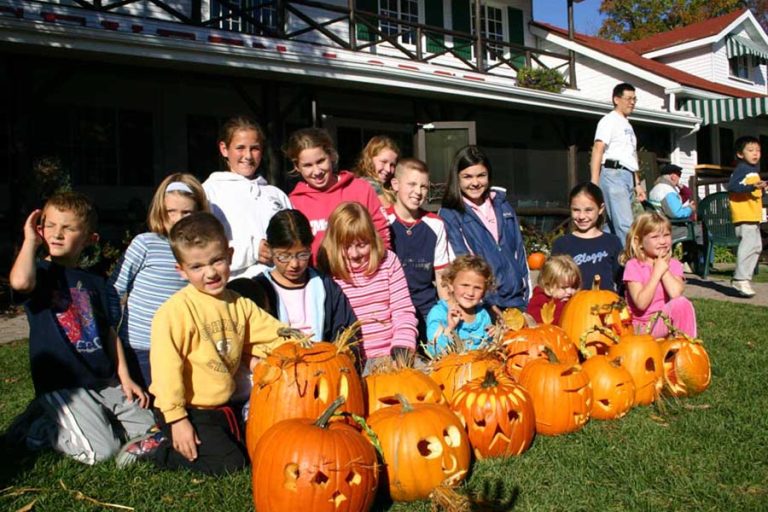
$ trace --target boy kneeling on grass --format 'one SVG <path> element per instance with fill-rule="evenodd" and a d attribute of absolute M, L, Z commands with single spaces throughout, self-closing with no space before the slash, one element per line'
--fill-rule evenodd
<path fill-rule="evenodd" d="M 138 459 L 152 460 L 158 467 L 170 469 L 185 468 L 209 474 L 219 474 L 244 468 L 248 462 L 236 414 L 228 404 L 235 390 L 235 375 L 244 353 L 250 356 L 265 357 L 267 351 L 284 343 L 277 330 L 287 327 L 250 301 L 226 287 L 229 278 L 232 254 L 223 226 L 214 216 L 208 213 L 195 213 L 176 222 L 169 234 L 171 247 L 177 263 L 177 270 L 190 283 L 174 294 L 158 309 L 152 324 L 150 355 L 152 382 L 150 387 L 160 417 L 161 431 L 127 446 L 118 457 L 118 465 L 128 464 Z"/>
<path fill-rule="evenodd" d="M 10 273 L 10 284 L 14 291 L 23 295 L 30 328 L 29 343 L 30 363 L 36 398 L 27 410 L 9 430 L 10 438 L 24 442 L 31 449 L 50 447 L 80 462 L 91 464 L 111 458 L 127 440 L 142 435 L 152 427 L 155 418 L 147 408 L 148 396 L 130 377 L 122 348 L 107 316 L 105 280 L 76 267 L 83 249 L 97 240 L 95 208 L 87 197 L 72 191 L 53 195 L 41 210 L 32 211 L 25 223 L 23 244 Z M 49 254 L 41 261 L 36 261 L 36 252 L 43 243 Z"/>

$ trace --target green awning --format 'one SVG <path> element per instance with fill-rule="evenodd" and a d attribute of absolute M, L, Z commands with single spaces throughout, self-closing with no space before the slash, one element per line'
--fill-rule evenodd
<path fill-rule="evenodd" d="M 768 114 L 768 97 L 757 97 L 753 98 L 732 98 L 712 100 L 688 100 L 682 105 L 682 109 L 690 112 L 701 118 L 703 125 L 715 124 L 726 122 L 736 121 Z"/>
<path fill-rule="evenodd" d="M 764 46 L 752 41 L 753 40 L 738 36 L 731 36 L 726 39 L 726 51 L 728 59 L 744 55 L 753 55 L 763 60 L 768 60 L 768 50 Z"/>

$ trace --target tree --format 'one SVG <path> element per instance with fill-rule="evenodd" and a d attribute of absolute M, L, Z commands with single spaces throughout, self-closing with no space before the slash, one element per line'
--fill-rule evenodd
<path fill-rule="evenodd" d="M 654 34 L 671 30 L 725 14 L 748 6 L 764 28 L 768 28 L 768 0 L 603 0 L 599 12 L 606 16 L 598 33 L 599 37 L 619 41 L 632 41 L 642 39 Z"/>

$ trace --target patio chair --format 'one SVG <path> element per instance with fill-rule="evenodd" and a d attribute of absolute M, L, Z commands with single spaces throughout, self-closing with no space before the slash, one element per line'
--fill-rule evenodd
<path fill-rule="evenodd" d="M 698 205 L 698 216 L 704 227 L 705 258 L 703 263 L 704 267 L 702 277 L 706 279 L 709 273 L 710 263 L 714 256 L 714 246 L 738 247 L 740 239 L 736 234 L 731 215 L 727 192 L 717 192 L 704 197 Z M 759 271 L 756 265 L 755 274 Z"/>

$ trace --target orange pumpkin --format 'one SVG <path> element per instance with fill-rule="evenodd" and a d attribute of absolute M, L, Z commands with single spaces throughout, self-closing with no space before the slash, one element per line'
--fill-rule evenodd
<path fill-rule="evenodd" d="M 476 379 L 464 385 L 456 394 L 451 404 L 451 408 L 459 417 L 467 430 L 470 443 L 477 459 L 492 457 L 519 455 L 529 448 L 533 440 L 536 425 L 534 411 L 530 396 L 525 389 L 503 373 L 488 370 L 484 379 Z"/>
<path fill-rule="evenodd" d="M 695 340 L 684 337 L 660 340 L 660 347 L 662 354 L 664 371 L 663 375 L 664 381 L 664 391 L 668 394 L 676 397 L 691 396 L 702 392 L 707 389 L 711 381 L 711 367 L 709 357 L 700 340 Z"/>
<path fill-rule="evenodd" d="M 469 470 L 471 451 L 467 435 L 458 418 L 450 409 L 443 405 L 423 403 L 411 404 L 402 395 L 398 395 L 399 404 L 381 409 L 369 416 L 368 425 L 378 439 L 384 460 L 389 494 L 394 501 L 413 501 L 427 498 L 434 489 L 447 481 L 454 484 L 463 480 Z"/>
<path fill-rule="evenodd" d="M 595 327 L 608 327 L 618 334 L 624 334 L 631 331 L 631 315 L 625 305 L 617 294 L 608 290 L 600 290 L 600 277 L 596 275 L 591 290 L 580 290 L 565 304 L 558 323 L 575 343 L 579 343 L 583 336 L 589 331 L 584 342 L 590 355 L 607 353 L 609 347 L 613 342 L 611 337 L 599 331 L 591 330 Z"/>
<path fill-rule="evenodd" d="M 367 399 L 366 406 L 368 416 L 381 408 L 399 404 L 395 394 L 401 393 L 410 403 L 436 403 L 445 405 L 446 401 L 440 387 L 435 381 L 425 374 L 412 368 L 390 366 L 378 368 L 364 378 Z"/>
<path fill-rule="evenodd" d="M 356 512 L 369 510 L 373 504 L 378 483 L 379 471 L 376 451 L 369 441 L 353 427 L 339 422 L 329 423 L 329 419 L 343 401 L 343 397 L 338 397 L 316 421 L 304 418 L 284 420 L 272 426 L 263 434 L 254 451 L 252 473 L 253 498 L 256 511 L 303 510 L 337 512 Z"/>
<path fill-rule="evenodd" d="M 528 266 L 530 270 L 540 270 L 543 266 L 546 261 L 547 257 L 545 253 L 539 252 L 533 252 L 527 256 L 527 260 Z"/>
<path fill-rule="evenodd" d="M 589 377 L 593 394 L 593 400 L 590 414 L 592 418 L 605 420 L 622 418 L 632 407 L 635 400 L 635 385 L 631 375 L 621 364 L 620 359 L 611 359 L 603 355 L 597 355 L 586 360 L 581 366 Z"/>
<path fill-rule="evenodd" d="M 589 419 L 592 402 L 592 391 L 588 376 L 578 364 L 565 364 L 558 361 L 556 356 L 549 348 L 544 347 L 548 359 L 533 359 L 523 369 L 520 376 L 520 384 L 527 389 L 532 399 L 535 413 L 537 432 L 546 435 L 558 435 L 580 430 Z"/>
<path fill-rule="evenodd" d="M 483 377 L 488 370 L 493 370 L 502 366 L 501 360 L 496 356 L 495 352 L 482 350 L 474 350 L 462 353 L 454 352 L 443 355 L 432 363 L 430 376 L 440 387 L 447 401 L 451 401 L 458 390 L 468 382 L 474 379 Z"/>
<path fill-rule="evenodd" d="M 618 343 L 611 345 L 608 354 L 609 359 L 621 358 L 623 366 L 628 370 L 635 384 L 635 405 L 647 405 L 655 401 L 661 390 L 662 384 L 663 362 L 661 349 L 658 343 L 651 335 L 645 334 L 620 336 Z"/>
<path fill-rule="evenodd" d="M 290 418 L 317 417 L 336 397 L 345 396 L 344 411 L 362 416 L 364 412 L 363 386 L 354 364 L 354 356 L 347 346 L 326 342 L 320 342 L 307 345 L 299 342 L 289 342 L 280 346 L 255 366 L 253 373 L 253 388 L 250 399 L 250 412 L 246 426 L 246 444 L 251 455 L 258 440 L 267 429 L 279 421 Z"/>
<path fill-rule="evenodd" d="M 552 350 L 560 361 L 566 364 L 577 364 L 579 360 L 578 352 L 574 344 L 562 328 L 547 324 L 542 324 L 537 326 L 525 328 L 515 331 L 510 331 L 503 337 L 503 345 L 507 355 L 505 366 L 507 373 L 517 380 L 523 368 L 531 358 L 546 357 L 541 347 L 546 346 Z"/>

